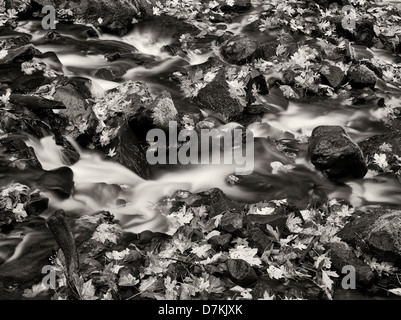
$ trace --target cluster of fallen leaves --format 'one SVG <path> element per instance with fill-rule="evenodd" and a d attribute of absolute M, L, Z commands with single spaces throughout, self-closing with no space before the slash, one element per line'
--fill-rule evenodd
<path fill-rule="evenodd" d="M 94 231 L 90 239 L 78 248 L 80 259 L 80 274 L 75 276 L 72 283 L 68 279 L 65 259 L 61 249 L 51 261 L 57 276 L 57 285 L 54 289 L 53 299 L 80 299 L 89 300 L 136 299 L 181 300 L 200 299 L 316 299 L 316 296 L 309 296 L 302 290 L 295 294 L 284 294 L 273 287 L 263 292 L 253 292 L 254 284 L 242 287 L 230 275 L 227 268 L 227 261 L 234 259 L 241 260 L 254 269 L 257 275 L 291 287 L 291 283 L 314 285 L 324 297 L 331 300 L 339 274 L 333 270 L 327 244 L 342 241 L 335 235 L 346 224 L 354 210 L 333 200 L 323 210 L 311 209 L 285 214 L 285 228 L 273 228 L 270 224 L 265 225 L 264 232 L 272 242 L 262 252 L 248 241 L 246 237 L 235 232 L 231 234 L 222 229 L 222 219 L 227 211 L 209 218 L 209 206 L 192 207 L 185 204 L 172 212 L 165 214 L 169 222 L 170 228 L 165 234 L 159 234 L 148 231 L 139 234 L 138 238 L 127 243 L 123 243 L 124 234 L 118 225 L 105 220 L 98 216 L 84 216 L 77 220 L 77 224 L 83 226 L 91 226 Z M 266 216 L 282 214 L 290 206 L 285 199 L 246 206 L 242 215 Z M 393 273 L 397 270 L 389 264 L 380 263 L 368 257 L 363 257 L 377 273 Z M 26 298 L 34 298 L 47 292 L 40 283 L 23 293 Z M 210 241 L 211 237 L 227 235 L 230 240 L 227 248 L 213 246 Z M 165 202 L 156 206 L 165 210 Z M 176 199 L 167 199 L 167 203 L 173 204 Z M 185 192 L 179 196 L 185 196 Z"/>

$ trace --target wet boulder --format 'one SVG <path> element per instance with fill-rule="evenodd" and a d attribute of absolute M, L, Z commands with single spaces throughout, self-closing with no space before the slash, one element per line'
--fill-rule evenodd
<path fill-rule="evenodd" d="M 227 251 L 232 238 L 232 235 L 228 233 L 226 234 L 218 235 L 211 237 L 208 241 L 209 244 L 211 244 L 213 249 L 217 251 Z"/>
<path fill-rule="evenodd" d="M 385 154 L 387 162 L 391 171 L 397 172 L 400 168 L 399 169 L 398 159 L 401 155 L 401 132 L 395 130 L 390 132 L 374 136 L 360 142 L 359 146 L 370 164 L 369 167 L 372 166 L 372 169 L 378 170 L 381 168 L 376 164 L 374 164 L 374 156 L 376 155 Z"/>
<path fill-rule="evenodd" d="M 368 87 L 372 88 L 376 85 L 377 78 L 374 72 L 364 65 L 353 66 L 349 71 L 349 76 L 350 84 L 355 88 L 363 88 Z"/>
<path fill-rule="evenodd" d="M 219 8 L 220 8 L 222 12 L 226 13 L 235 12 L 240 12 L 249 10 L 251 7 L 251 1 L 249 0 L 235 0 L 230 3 L 230 4 L 225 0 L 219 0 Z"/>
<path fill-rule="evenodd" d="M 239 285 L 243 287 L 248 287 L 252 285 L 258 281 L 258 278 L 255 271 L 249 263 L 241 259 L 230 259 L 226 261 L 228 272 L 230 278 L 234 283 Z"/>
<path fill-rule="evenodd" d="M 106 153 L 110 153 L 110 149 L 114 151 L 114 155 L 112 159 L 120 163 L 140 176 L 145 179 L 149 177 L 150 173 L 149 169 L 149 165 L 147 161 L 145 152 L 131 128 L 127 121 L 121 125 L 116 136 L 110 142 L 107 146 L 101 149 Z"/>
<path fill-rule="evenodd" d="M 32 147 L 28 147 L 25 143 L 22 138 L 15 136 L 16 137 L 11 136 L 2 138 L 0 140 L 0 166 L 3 168 L 7 167 L 10 168 L 16 168 L 20 170 L 31 169 L 41 169 L 42 167 L 40 163 L 36 157 L 35 153 Z"/>
<path fill-rule="evenodd" d="M 337 88 L 343 83 L 345 77 L 345 73 L 338 67 L 327 63 L 323 63 L 321 69 L 320 68 L 320 73 L 325 81 L 331 86 L 336 89 Z"/>
<path fill-rule="evenodd" d="M 28 61 L 32 59 L 36 53 L 41 54 L 35 47 L 35 46 L 31 44 L 28 44 L 23 46 L 11 49 L 6 50 L 6 55 L 0 59 L 0 64 L 16 63 L 20 63 Z"/>
<path fill-rule="evenodd" d="M 229 211 L 225 213 L 221 219 L 221 229 L 232 234 L 240 236 L 243 235 L 243 222 L 244 218 L 243 214 Z"/>
<path fill-rule="evenodd" d="M 178 122 L 178 112 L 173 101 L 170 93 L 166 91 L 162 91 L 153 101 L 146 105 L 142 105 L 135 114 L 130 120 L 130 125 L 135 134 L 140 141 L 144 141 L 149 130 L 157 128 L 163 130 L 167 132 L 169 130 L 170 122 Z"/>
<path fill-rule="evenodd" d="M 200 90 L 197 96 L 194 100 L 201 108 L 212 110 L 216 112 L 221 116 L 223 121 L 227 122 L 234 119 L 239 116 L 243 112 L 243 108 L 237 99 L 234 98 L 230 95 L 229 86 L 225 78 L 225 71 L 222 69 L 216 76 L 213 80 Z"/>
<path fill-rule="evenodd" d="M 220 50 L 221 54 L 228 62 L 233 64 L 242 65 L 252 60 L 253 54 L 259 47 L 257 42 L 252 40 L 245 36 L 241 35 L 237 35 L 225 41 Z"/>
<path fill-rule="evenodd" d="M 20 47 L 26 45 L 30 42 L 31 36 L 31 35 L 24 33 L 18 32 L 10 29 L 4 26 L 0 27 L 0 40 L 4 42 L 5 47 Z"/>
<path fill-rule="evenodd" d="M 400 239 L 401 229 L 401 210 L 378 209 L 373 211 L 369 211 L 360 216 L 355 218 L 352 222 L 348 223 L 337 235 L 344 241 L 354 247 L 359 247 L 364 252 L 372 256 L 380 261 L 392 262 L 399 266 L 401 265 L 401 243 Z"/>
<path fill-rule="evenodd" d="M 312 163 L 316 168 L 326 174 L 329 179 L 336 180 L 342 180 L 350 178 L 363 178 L 367 172 L 367 168 L 362 151 L 358 146 L 348 135 L 342 127 L 338 126 L 319 126 L 314 129 L 309 140 L 308 152 Z"/>
<path fill-rule="evenodd" d="M 187 204 L 194 207 L 205 206 L 209 209 L 209 217 L 212 218 L 227 211 L 239 213 L 241 212 L 244 206 L 243 204 L 234 201 L 230 199 L 225 195 L 223 191 L 217 188 L 215 188 L 210 190 L 198 193 L 190 196 L 185 200 Z"/>
<path fill-rule="evenodd" d="M 40 6 L 51 5 L 58 9 L 70 10 L 73 14 L 73 19 L 81 19 L 87 23 L 91 23 L 107 31 L 117 33 L 125 33 L 130 25 L 133 17 L 140 17 L 140 2 L 119 0 L 110 2 L 105 0 L 86 0 L 77 2 L 69 0 L 34 0 L 33 2 Z"/>
<path fill-rule="evenodd" d="M 344 267 L 349 265 L 355 267 L 356 281 L 360 286 L 360 284 L 367 285 L 371 284 L 375 277 L 373 272 L 371 268 L 365 263 L 362 260 L 358 259 L 353 250 L 347 243 L 341 242 L 329 243 L 331 262 L 332 260 L 332 266 L 340 275 Z"/>

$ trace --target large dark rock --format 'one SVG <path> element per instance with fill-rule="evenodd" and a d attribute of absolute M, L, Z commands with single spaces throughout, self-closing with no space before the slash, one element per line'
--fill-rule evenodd
<path fill-rule="evenodd" d="M 258 278 L 255 271 L 249 263 L 243 260 L 239 259 L 231 259 L 226 262 L 230 278 L 234 283 L 239 285 L 243 287 L 248 287 L 252 285 L 258 281 Z"/>
<path fill-rule="evenodd" d="M 269 215 L 253 214 L 249 214 L 245 216 L 243 222 L 244 226 L 249 230 L 254 230 L 254 228 L 259 228 L 257 229 L 266 231 L 266 224 L 270 225 L 274 230 L 278 229 L 281 235 L 286 227 L 286 221 L 289 215 L 285 214 L 273 214 Z"/>
<path fill-rule="evenodd" d="M 64 109 L 67 107 L 61 102 L 56 100 L 52 100 L 48 99 L 38 96 L 25 95 L 17 94 L 11 94 L 9 100 L 12 104 L 36 110 L 45 109 Z"/>
<path fill-rule="evenodd" d="M 223 57 L 230 63 L 235 64 L 242 65 L 252 60 L 254 52 L 258 49 L 258 43 L 246 37 L 247 36 L 238 35 L 231 38 L 224 43 L 221 48 L 220 51 Z"/>
<path fill-rule="evenodd" d="M 61 167 L 56 169 L 48 171 L 44 171 L 39 177 L 36 183 L 40 188 L 44 188 L 46 190 L 50 190 L 55 193 L 60 197 L 66 199 L 71 195 L 73 187 L 74 187 L 73 174 L 72 170 L 68 167 Z"/>
<path fill-rule="evenodd" d="M 258 253 L 261 257 L 263 253 L 270 246 L 272 242 L 268 236 L 259 228 L 257 227 L 252 227 L 254 228 L 249 228 L 246 232 L 248 242 L 250 247 L 258 249 Z"/>
<path fill-rule="evenodd" d="M 31 169 L 41 169 L 42 167 L 40 163 L 36 157 L 35 153 L 32 147 L 28 147 L 23 140 L 19 137 L 15 136 L 16 137 L 11 136 L 4 138 L 0 139 L 0 167 L 5 168 L 10 168 L 14 167 L 20 170 Z"/>
<path fill-rule="evenodd" d="M 243 231 L 243 215 L 239 213 L 229 211 L 224 214 L 221 220 L 221 229 L 232 234 L 238 235 L 242 235 Z"/>
<path fill-rule="evenodd" d="M 233 12 L 238 12 L 245 11 L 251 8 L 251 1 L 249 0 L 234 0 L 232 5 L 228 5 L 226 0 L 219 0 L 219 7 L 221 10 L 221 11 L 226 13 Z"/>
<path fill-rule="evenodd" d="M 369 87 L 373 88 L 376 84 L 377 78 L 374 72 L 364 65 L 353 66 L 349 71 L 349 76 L 350 84 L 355 88 L 360 88 Z"/>
<path fill-rule="evenodd" d="M 373 159 L 375 154 L 379 154 L 386 153 L 386 159 L 390 169 L 395 172 L 399 170 L 399 166 L 397 157 L 401 156 L 401 131 L 391 131 L 391 132 L 374 136 L 360 142 L 359 146 L 363 152 L 363 153 L 370 163 Z M 386 152 L 380 148 L 385 144 L 391 149 Z M 380 169 L 376 164 L 371 164 L 376 171 Z"/>
<path fill-rule="evenodd" d="M 4 26 L 0 27 L 0 41 L 4 41 L 5 47 L 11 48 L 16 47 L 20 47 L 26 45 L 30 42 L 31 36 L 31 35 L 25 33 L 17 32 L 8 28 Z"/>
<path fill-rule="evenodd" d="M 231 240 L 232 239 L 232 235 L 228 233 L 229 234 L 218 235 L 211 237 L 208 241 L 208 243 L 212 245 L 213 249 L 217 251 L 227 251 Z"/>
<path fill-rule="evenodd" d="M 187 199 L 186 202 L 193 207 L 197 207 L 203 205 L 208 207 L 209 211 L 208 216 L 211 218 L 229 211 L 237 213 L 241 213 L 244 206 L 243 204 L 234 201 L 230 199 L 225 195 L 223 191 L 217 188 L 215 188 L 210 190 L 198 193 Z"/>
<path fill-rule="evenodd" d="M 254 299 L 259 299 L 264 297 L 265 292 L 268 292 L 271 296 L 273 293 L 276 297 L 294 299 L 320 300 L 325 299 L 323 292 L 319 286 L 313 281 L 309 279 L 298 280 L 286 279 L 272 279 L 266 275 L 260 277 L 257 283 L 253 286 L 252 295 Z"/>
<path fill-rule="evenodd" d="M 342 242 L 330 243 L 329 247 L 331 251 L 330 255 L 333 267 L 340 275 L 344 267 L 348 265 L 355 267 L 356 279 L 356 283 L 360 286 L 361 284 L 366 285 L 371 284 L 374 279 L 374 274 L 372 270 L 368 265 L 358 258 L 352 250 L 346 243 Z"/>
<path fill-rule="evenodd" d="M 320 72 L 323 77 L 332 87 L 336 89 L 337 88 L 342 84 L 345 77 L 345 74 L 339 67 L 325 63 L 321 66 Z"/>
<path fill-rule="evenodd" d="M 356 217 L 355 220 L 347 224 L 337 235 L 344 241 L 354 247 L 359 247 L 364 252 L 372 256 L 380 261 L 384 261 L 396 263 L 399 267 L 401 264 L 401 211 L 397 210 L 387 210 L 380 209 L 368 212 L 359 217 Z"/>
<path fill-rule="evenodd" d="M 201 108 L 209 109 L 215 111 L 223 117 L 223 121 L 227 122 L 234 119 L 240 115 L 243 110 L 243 108 L 237 100 L 231 96 L 229 90 L 229 86 L 225 78 L 225 72 L 223 69 L 216 75 L 215 79 L 200 90 L 197 96 L 194 100 Z"/>
<path fill-rule="evenodd" d="M 162 91 L 150 104 L 145 105 L 142 103 L 134 105 L 142 105 L 138 110 L 134 116 L 130 120 L 130 125 L 133 131 L 140 141 L 142 142 L 146 140 L 147 133 L 152 129 L 158 128 L 168 132 L 171 121 L 178 123 L 178 112 L 176 108 L 173 100 L 170 93 L 166 91 Z"/>
<path fill-rule="evenodd" d="M 72 10 L 74 19 L 81 19 L 88 23 L 92 23 L 103 28 L 108 31 L 119 33 L 125 33 L 133 18 L 140 16 L 140 12 L 141 10 L 139 4 L 143 1 L 128 1 L 120 0 L 116 1 L 96 0 L 86 0 L 77 2 L 72 0 L 34 0 L 35 3 L 42 6 L 47 5 L 51 5 L 58 9 Z M 101 23 L 97 20 L 100 18 L 102 19 Z"/>
<path fill-rule="evenodd" d="M 16 63 L 20 63 L 28 61 L 32 59 L 36 53 L 40 53 L 32 44 L 28 44 L 23 46 L 12 49 L 7 49 L 7 53 L 4 57 L 0 59 L 0 64 Z"/>
<path fill-rule="evenodd" d="M 141 146 L 137 138 L 129 126 L 128 121 L 120 127 L 116 137 L 104 148 L 105 153 L 108 153 L 109 150 L 114 149 L 115 153 L 113 159 L 117 161 L 137 174 L 143 178 L 148 178 L 150 174 L 148 161 L 147 163 L 145 152 Z"/>
<path fill-rule="evenodd" d="M 319 126 L 314 129 L 309 140 L 309 145 L 308 149 L 309 155 L 314 166 L 319 170 L 326 174 L 331 180 L 341 180 L 349 178 L 363 178 L 367 172 L 367 167 L 362 152 L 356 143 L 351 140 L 351 139 L 342 127 L 338 126 Z"/>

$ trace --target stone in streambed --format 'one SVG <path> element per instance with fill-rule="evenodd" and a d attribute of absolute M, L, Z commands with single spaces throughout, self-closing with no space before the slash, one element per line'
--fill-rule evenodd
<path fill-rule="evenodd" d="M 92 23 L 96 26 L 108 31 L 121 34 L 126 32 L 131 22 L 133 17 L 140 17 L 140 7 L 137 2 L 141 1 L 130 1 L 118 0 L 114 1 L 98 0 L 86 0 L 77 2 L 70 0 L 34 0 L 34 3 L 42 6 L 47 5 L 51 5 L 60 10 L 60 9 L 71 10 L 75 19 L 79 19 L 84 21 L 87 23 Z"/>
<path fill-rule="evenodd" d="M 374 274 L 372 270 L 368 265 L 358 258 L 352 250 L 346 243 L 342 242 L 338 242 L 334 243 L 330 243 L 329 247 L 331 251 L 330 255 L 332 263 L 333 268 L 341 275 L 343 267 L 349 265 L 355 268 L 356 279 L 356 283 L 361 284 L 367 285 L 371 284 L 374 279 Z"/>
<path fill-rule="evenodd" d="M 225 213 L 221 219 L 221 229 L 232 234 L 238 235 L 242 235 L 243 233 L 243 218 L 244 220 L 243 214 L 229 211 Z"/>
<path fill-rule="evenodd" d="M 30 194 L 30 198 L 26 205 L 25 206 L 25 211 L 26 211 L 28 215 L 38 215 L 45 211 L 48 207 L 49 202 L 49 198 L 43 197 L 41 196 L 39 192 L 35 193 Z"/>
<path fill-rule="evenodd" d="M 240 285 L 242 287 L 248 287 L 252 285 L 258 281 L 258 278 L 255 271 L 249 263 L 241 259 L 229 259 L 226 263 L 230 279 L 236 284 Z"/>
<path fill-rule="evenodd" d="M 20 63 L 25 62 L 30 60 L 34 57 L 36 53 L 41 54 L 35 47 L 35 46 L 31 44 L 28 44 L 17 48 L 11 49 L 6 50 L 6 54 L 4 57 L 0 58 L 0 64 L 16 63 Z"/>
<path fill-rule="evenodd" d="M 10 48 L 16 47 L 20 47 L 28 44 L 31 40 L 32 36 L 28 34 L 15 31 L 7 27 L 3 26 L 1 27 L 0 28 L 0 41 L 4 42 L 4 47 Z"/>
<path fill-rule="evenodd" d="M 401 132 L 396 130 L 391 131 L 391 132 L 373 136 L 359 143 L 359 146 L 363 152 L 366 158 L 367 157 L 369 162 L 373 160 L 375 154 L 380 154 L 384 153 L 387 155 L 386 160 L 390 167 L 395 166 L 398 168 L 398 161 L 397 156 L 400 157 L 401 155 Z M 381 148 L 386 145 L 390 149 L 386 152 L 382 151 Z M 380 169 L 375 163 L 373 166 L 376 170 Z"/>
<path fill-rule="evenodd" d="M 321 66 L 320 72 L 323 77 L 332 87 L 336 89 L 337 88 L 342 84 L 345 77 L 345 74 L 339 67 L 325 63 Z"/>
<path fill-rule="evenodd" d="M 74 186 L 73 175 L 73 171 L 68 167 L 63 167 L 48 171 L 44 171 L 37 181 L 37 185 L 47 190 L 51 190 L 59 196 L 64 199 L 68 198 L 71 194 L 72 190 Z"/>
<path fill-rule="evenodd" d="M 11 94 L 9 100 L 12 104 L 32 109 L 64 109 L 67 107 L 60 101 L 47 99 L 42 97 L 36 96 L 25 95 L 17 94 Z"/>
<path fill-rule="evenodd" d="M 228 233 L 229 234 L 218 235 L 214 236 L 209 239 L 208 238 L 208 243 L 212 245 L 213 249 L 217 251 L 227 251 L 231 240 L 232 239 L 232 235 Z"/>
<path fill-rule="evenodd" d="M 349 223 L 337 234 L 341 239 L 354 247 L 360 247 L 362 251 L 372 256 L 380 261 L 392 262 L 399 266 L 401 265 L 401 210 L 391 210 L 377 209 L 377 210 L 364 213 L 362 216 L 354 218 L 356 219 Z"/>
<path fill-rule="evenodd" d="M 221 69 L 214 79 L 203 88 L 199 92 L 197 96 L 194 100 L 201 108 L 212 110 L 218 113 L 222 118 L 226 122 L 232 120 L 239 116 L 242 112 L 243 108 L 239 102 L 234 98 L 230 95 L 229 86 L 225 78 L 225 73 L 224 69 Z"/>
<path fill-rule="evenodd" d="M 6 168 L 15 167 L 21 170 L 30 169 L 42 169 L 42 167 L 36 156 L 33 147 L 28 147 L 22 139 L 17 137 L 10 136 L 5 138 L 0 139 L 0 166 Z M 1 129 L 1 122 L 0 127 Z"/>
<path fill-rule="evenodd" d="M 367 172 L 367 167 L 361 150 L 355 142 L 353 142 L 343 128 L 339 126 L 319 126 L 314 129 L 309 140 L 308 152 L 312 163 L 316 168 L 326 174 L 331 180 L 341 180 L 351 178 L 363 178 Z"/>
<path fill-rule="evenodd" d="M 256 227 L 253 227 L 246 230 L 246 238 L 249 243 L 249 246 L 253 248 L 257 248 L 258 250 L 258 254 L 261 256 L 266 249 L 270 246 L 272 242 L 270 239 L 260 228 Z"/>
<path fill-rule="evenodd" d="M 286 227 L 286 221 L 289 215 L 285 214 L 273 214 L 269 215 L 253 214 L 249 214 L 245 216 L 243 221 L 244 227 L 252 231 L 255 227 L 261 230 L 266 230 L 266 224 L 270 225 L 274 230 L 278 229 L 281 235 Z"/>
<path fill-rule="evenodd" d="M 241 35 L 237 35 L 225 41 L 220 50 L 221 54 L 228 62 L 233 64 L 242 65 L 246 63 L 251 61 L 254 53 L 259 47 L 257 42 L 252 40 L 245 36 Z"/>
<path fill-rule="evenodd" d="M 249 0 L 237 0 L 231 1 L 233 2 L 229 4 L 228 5 L 226 0 L 218 0 L 219 6 L 222 12 L 226 13 L 235 12 L 240 12 L 249 10 L 251 7 L 251 1 Z"/>
<path fill-rule="evenodd" d="M 137 111 L 134 116 L 130 120 L 130 125 L 133 131 L 140 141 L 144 141 L 149 130 L 157 128 L 163 130 L 167 132 L 169 129 L 169 123 L 172 121 L 178 121 L 178 112 L 175 106 L 170 93 L 166 91 L 162 91 L 151 103 L 147 105 L 141 104 L 142 105 Z"/>
<path fill-rule="evenodd" d="M 349 76 L 350 84 L 351 84 L 353 88 L 361 88 L 368 87 L 373 88 L 377 82 L 377 78 L 374 72 L 364 65 L 353 66 L 349 71 Z"/>
<path fill-rule="evenodd" d="M 110 150 L 114 150 L 115 154 L 113 157 L 113 160 L 117 161 L 143 178 L 148 178 L 150 174 L 148 161 L 147 163 L 145 152 L 139 142 L 127 121 L 121 125 L 115 138 L 111 140 L 107 147 L 102 149 L 106 154 Z"/>
<path fill-rule="evenodd" d="M 203 205 L 209 207 L 208 216 L 211 218 L 228 211 L 239 213 L 241 213 L 244 206 L 243 204 L 234 201 L 228 198 L 222 190 L 217 188 L 214 188 L 207 191 L 202 192 L 192 195 L 187 199 L 183 200 L 188 204 L 194 207 L 198 207 Z"/>

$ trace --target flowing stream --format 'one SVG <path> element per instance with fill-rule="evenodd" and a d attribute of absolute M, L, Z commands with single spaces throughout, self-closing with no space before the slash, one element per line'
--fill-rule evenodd
<path fill-rule="evenodd" d="M 120 164 L 104 159 L 93 151 L 81 150 L 78 145 L 70 140 L 81 155 L 80 161 L 70 167 L 74 174 L 75 191 L 72 197 L 62 201 L 49 194 L 51 209 L 59 208 L 84 214 L 108 209 L 118 217 L 126 230 L 137 232 L 148 229 L 157 230 L 166 230 L 165 220 L 152 210 L 152 205 L 161 198 L 182 189 L 197 192 L 207 190 L 214 187 L 222 189 L 227 195 L 237 200 L 247 202 L 264 200 L 267 194 L 257 192 L 252 188 L 234 186 L 226 182 L 226 177 L 234 172 L 233 165 L 203 165 L 171 166 L 166 170 L 154 173 L 155 179 L 151 181 L 144 180 Z M 163 74 L 175 72 L 183 66 L 200 64 L 218 54 L 210 43 L 201 50 L 189 50 L 186 55 L 171 56 L 161 50 L 165 46 L 171 44 L 173 40 L 168 34 L 174 34 L 174 30 L 165 30 L 160 26 L 151 27 L 147 24 L 138 27 L 123 37 L 100 33 L 97 29 L 98 38 L 88 39 L 81 34 L 78 27 L 71 28 L 67 25 L 59 24 L 56 31 L 69 40 L 48 44 L 42 40 L 47 32 L 41 28 L 39 21 L 26 21 L 19 24 L 21 29 L 30 31 L 33 35 L 33 44 L 43 52 L 52 51 L 56 53 L 66 75 L 86 77 L 92 80 L 92 94 L 96 97 L 128 80 L 141 81 L 145 82 L 154 96 L 166 89 L 171 92 L 177 108 L 190 111 L 193 107 L 174 84 L 165 80 Z M 308 102 L 283 104 L 279 95 L 272 91 L 269 95 L 277 109 L 264 115 L 262 123 L 253 123 L 248 126 L 256 138 L 301 138 L 309 135 L 317 125 L 343 125 L 352 138 L 358 141 L 383 132 L 378 105 L 366 104 L 361 107 L 347 104 L 346 99 L 315 99 Z M 341 186 L 334 186 L 319 174 L 302 154 L 297 160 L 296 167 L 305 170 L 300 174 L 274 176 L 268 173 L 271 161 L 279 161 L 280 157 L 273 152 L 269 147 L 262 144 L 255 148 L 255 172 L 263 174 L 277 184 L 279 191 L 274 194 L 283 198 L 297 189 L 302 189 L 309 180 L 314 180 L 317 175 L 330 196 L 343 198 L 356 206 L 362 207 L 366 204 L 390 204 L 396 206 L 401 205 L 401 191 L 399 182 L 386 177 L 376 178 L 367 176 L 364 180 L 347 182 L 352 191 Z M 44 169 L 50 170 L 65 166 L 61 156 L 61 151 L 50 136 L 39 141 L 31 140 L 27 141 L 33 148 Z M 97 78 L 94 74 L 100 67 L 117 66 L 121 61 L 111 62 L 106 59 L 104 53 L 113 52 L 116 47 L 125 52 L 134 52 L 135 60 L 128 61 L 124 60 L 125 74 L 117 81 L 109 81 Z M 359 55 L 375 56 L 386 61 L 394 62 L 398 58 L 382 50 L 372 50 L 357 46 L 356 51 Z M 228 29 L 235 33 L 241 33 L 251 12 L 236 19 L 233 23 L 228 25 Z M 115 195 L 106 185 L 122 185 L 117 196 L 125 199 L 127 205 L 121 207 L 115 206 Z M 141 58 L 147 63 L 140 65 L 136 64 Z M 394 88 L 395 93 L 401 93 L 400 89 Z"/>

